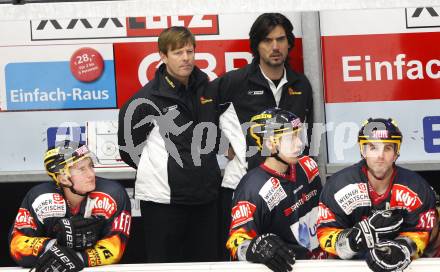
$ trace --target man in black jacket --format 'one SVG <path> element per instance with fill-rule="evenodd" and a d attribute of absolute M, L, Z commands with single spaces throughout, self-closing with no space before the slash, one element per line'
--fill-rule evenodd
<path fill-rule="evenodd" d="M 245 173 L 262 163 L 264 159 L 259 153 L 255 143 L 248 131 L 249 126 L 243 126 L 243 131 L 240 125 L 247 123 L 251 117 L 268 108 L 277 107 L 291 112 L 298 116 L 307 127 L 307 135 L 310 142 L 313 119 L 313 103 L 311 86 L 308 80 L 304 75 L 292 70 L 288 63 L 288 54 L 293 48 L 295 39 L 291 22 L 284 15 L 277 13 L 264 13 L 258 17 L 252 26 L 249 34 L 251 51 L 254 57 L 252 63 L 240 69 L 226 73 L 223 77 L 216 80 L 213 84 L 218 84 L 219 93 L 223 107 L 224 113 L 220 119 L 220 126 L 224 132 L 230 131 L 235 132 L 233 137 L 228 137 L 231 142 L 231 152 L 230 160 L 226 167 L 222 183 L 221 197 L 223 213 L 230 210 L 230 201 L 234 190 Z M 221 224 L 223 231 L 223 245 L 227 237 L 227 222 Z M 223 214 L 220 218 L 230 218 L 229 214 Z M 304 154 L 308 154 L 307 147 Z M 226 250 L 222 256 L 226 256 Z"/>
<path fill-rule="evenodd" d="M 146 240 L 147 262 L 157 262 L 212 261 L 216 259 L 217 249 L 216 237 L 217 219 L 216 201 L 221 180 L 220 172 L 216 158 L 217 128 L 218 121 L 217 102 L 207 87 L 208 77 L 194 65 L 195 39 L 192 33 L 185 27 L 172 27 L 163 31 L 158 39 L 159 53 L 163 63 L 157 70 L 154 78 L 134 95 L 120 110 L 118 138 L 122 160 L 137 170 L 135 189 L 135 198 L 141 200 L 141 212 L 143 217 Z"/>

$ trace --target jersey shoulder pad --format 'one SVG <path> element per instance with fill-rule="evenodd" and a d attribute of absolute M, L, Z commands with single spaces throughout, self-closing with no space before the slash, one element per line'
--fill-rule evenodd
<path fill-rule="evenodd" d="M 319 171 L 317 163 L 310 157 L 308 156 L 304 156 L 300 158 L 298 162 L 301 167 L 306 175 L 309 183 L 313 181 L 319 174 Z"/>

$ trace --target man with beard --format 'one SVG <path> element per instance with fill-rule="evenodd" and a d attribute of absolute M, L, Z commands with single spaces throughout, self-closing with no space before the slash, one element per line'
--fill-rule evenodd
<path fill-rule="evenodd" d="M 412 259 L 420 257 L 428 244 L 430 232 L 434 226 L 435 218 L 435 197 L 433 191 L 425 180 L 414 172 L 395 165 L 397 159 L 399 155 L 402 135 L 394 120 L 379 118 L 375 119 L 369 118 L 359 131 L 358 139 L 362 160 L 358 163 L 340 171 L 332 176 L 327 182 L 320 197 L 318 225 L 318 237 L 322 249 L 342 259 L 364 258 L 371 269 L 376 272 L 395 271 L 401 271 L 409 265 Z"/>
<path fill-rule="evenodd" d="M 277 13 L 264 13 L 255 20 L 249 32 L 251 50 L 254 57 L 253 62 L 240 69 L 229 72 L 212 83 L 218 84 L 219 95 L 224 112 L 220 119 L 220 126 L 224 132 L 231 131 L 234 137 L 228 137 L 231 143 L 228 157 L 229 161 L 225 169 L 220 197 L 222 210 L 220 217 L 226 221 L 221 224 L 222 238 L 221 246 L 226 242 L 227 235 L 230 206 L 232 195 L 240 180 L 247 171 L 254 168 L 264 161 L 257 148 L 255 141 L 250 135 L 246 126 L 242 130 L 241 125 L 246 123 L 255 115 L 266 109 L 275 107 L 292 112 L 302 120 L 307 126 L 308 141 L 310 142 L 311 131 L 313 122 L 313 105 L 311 85 L 305 76 L 291 69 L 288 62 L 288 54 L 293 49 L 295 40 L 292 23 L 284 15 Z M 223 259 L 227 258 L 227 252 L 223 247 Z M 308 154 L 307 147 L 304 153 Z"/>

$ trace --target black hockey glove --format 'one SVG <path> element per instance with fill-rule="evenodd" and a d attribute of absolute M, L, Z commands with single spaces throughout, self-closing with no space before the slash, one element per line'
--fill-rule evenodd
<path fill-rule="evenodd" d="M 375 272 L 401 271 L 407 267 L 411 262 L 410 246 L 405 242 L 407 241 L 399 240 L 394 241 L 390 240 L 386 240 L 376 244 L 374 248 L 369 250 L 366 256 L 366 261 L 369 268 Z"/>
<path fill-rule="evenodd" d="M 94 246 L 96 242 L 100 239 L 100 235 L 105 219 L 102 217 L 98 217 L 84 218 L 81 216 L 76 216 L 69 218 L 60 218 L 56 225 L 54 229 L 57 233 L 57 240 L 58 244 L 80 251 L 90 247 Z"/>
<path fill-rule="evenodd" d="M 373 213 L 370 217 L 359 222 L 351 228 L 344 229 L 338 236 L 336 244 L 336 250 L 339 257 L 343 259 L 350 259 L 359 252 L 367 250 L 374 247 L 374 245 L 384 239 L 392 239 L 396 237 L 403 220 L 401 214 L 395 210 L 381 210 Z"/>
<path fill-rule="evenodd" d="M 252 262 L 265 264 L 269 268 L 274 271 L 279 272 L 284 272 L 293 270 L 291 266 L 295 263 L 295 254 L 294 250 L 290 247 L 280 238 L 277 235 L 270 233 L 255 237 L 250 243 L 246 253 L 246 259 Z"/>
<path fill-rule="evenodd" d="M 399 211 L 395 210 L 381 210 L 375 212 L 367 219 L 361 221 L 354 225 L 354 227 L 360 230 L 360 239 L 357 247 L 361 250 L 366 250 L 370 248 L 373 248 L 375 244 L 379 242 L 383 239 L 394 239 L 397 235 L 403 220 L 402 216 Z"/>
<path fill-rule="evenodd" d="M 83 261 L 80 258 L 75 251 L 69 248 L 58 245 L 53 245 L 52 247 L 39 257 L 33 269 L 37 272 L 72 272 L 81 271 L 84 267 Z"/>

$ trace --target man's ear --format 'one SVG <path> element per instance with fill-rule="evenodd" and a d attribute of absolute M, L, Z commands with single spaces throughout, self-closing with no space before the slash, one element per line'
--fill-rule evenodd
<path fill-rule="evenodd" d="M 268 139 L 264 139 L 264 144 L 267 149 L 271 151 L 271 153 L 275 152 L 276 150 L 276 146 L 278 142 L 278 141 L 274 136 L 270 136 Z"/>
<path fill-rule="evenodd" d="M 57 179 L 60 185 L 65 185 L 69 186 L 70 184 L 70 180 L 69 182 L 67 174 L 63 173 L 61 173 L 57 175 Z"/>
<path fill-rule="evenodd" d="M 159 50 L 159 54 L 161 59 L 163 63 L 167 64 L 167 55 L 164 53 L 160 51 Z"/>

